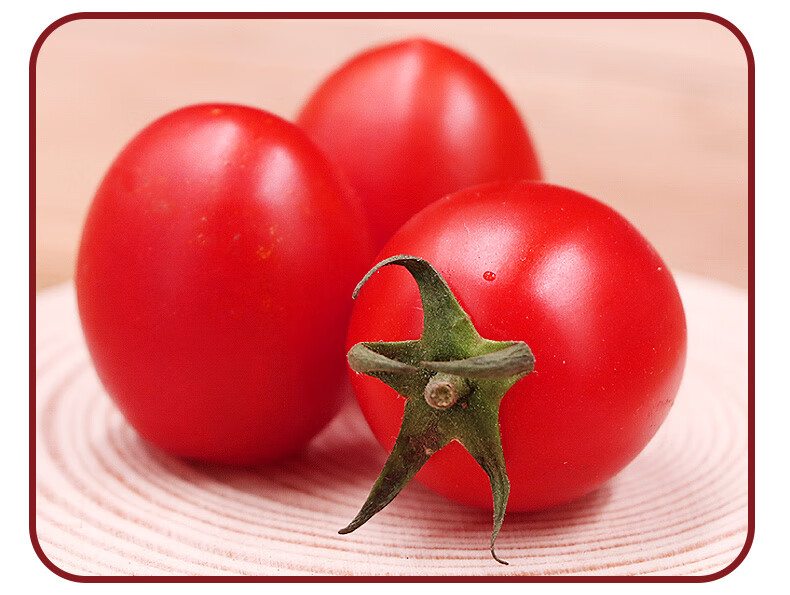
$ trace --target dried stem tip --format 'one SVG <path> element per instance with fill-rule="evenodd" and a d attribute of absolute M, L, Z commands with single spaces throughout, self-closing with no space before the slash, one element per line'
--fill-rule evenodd
<path fill-rule="evenodd" d="M 426 401 L 432 408 L 442 410 L 451 407 L 469 392 L 465 382 L 463 378 L 443 373 L 438 373 L 430 379 L 425 388 L 424 395 Z"/>

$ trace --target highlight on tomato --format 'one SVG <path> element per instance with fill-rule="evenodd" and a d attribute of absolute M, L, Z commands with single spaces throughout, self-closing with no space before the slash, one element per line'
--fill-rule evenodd
<path fill-rule="evenodd" d="M 375 266 L 358 286 L 347 343 L 352 385 L 363 414 L 380 444 L 392 453 L 359 514 L 341 533 L 355 530 L 390 502 L 412 477 L 453 501 L 494 510 L 491 554 L 505 512 L 535 510 L 568 502 L 595 490 L 629 463 L 644 448 L 668 414 L 680 384 L 686 356 L 686 323 L 677 287 L 665 263 L 648 242 L 628 221 L 603 203 L 575 191 L 539 182 L 498 182 L 465 189 L 437 201 L 409 220 L 384 247 Z"/>
<path fill-rule="evenodd" d="M 250 464 L 275 460 L 296 452 L 334 416 L 342 402 L 347 381 L 343 355 L 352 288 L 369 263 L 369 241 L 359 201 L 346 181 L 299 128 L 269 113 L 239 105 L 209 104 L 179 109 L 153 122 L 131 141 L 112 164 L 94 198 L 83 230 L 76 273 L 78 306 L 87 345 L 101 381 L 126 418 L 142 437 L 172 454 L 219 463 Z"/>
<path fill-rule="evenodd" d="M 502 89 L 483 68 L 469 58 L 445 46 L 423 39 L 411 39 L 368 50 L 355 56 L 327 78 L 310 97 L 296 122 L 346 173 L 362 200 L 370 224 L 375 250 L 380 249 L 393 233 L 415 213 L 442 196 L 475 184 L 512 179 L 541 179 L 540 167 L 528 133 L 518 111 Z"/>

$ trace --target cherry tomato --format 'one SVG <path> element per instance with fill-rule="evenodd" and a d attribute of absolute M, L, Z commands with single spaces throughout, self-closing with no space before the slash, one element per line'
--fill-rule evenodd
<path fill-rule="evenodd" d="M 483 338 L 498 341 L 524 341 L 534 353 L 534 371 L 517 382 L 502 398 L 499 416 L 503 452 L 511 487 L 508 510 L 540 509 L 569 501 L 592 491 L 617 473 L 643 449 L 666 417 L 679 386 L 686 355 L 685 316 L 676 286 L 666 264 L 635 228 L 611 208 L 578 192 L 538 182 L 504 182 L 474 187 L 453 194 L 428 206 L 398 231 L 379 255 L 378 260 L 401 254 L 424 258 L 439 271 Z M 361 290 L 353 310 L 347 346 L 362 342 L 420 339 L 422 317 L 420 298 L 409 272 L 399 267 L 385 267 L 372 276 Z M 488 477 L 458 442 L 453 442 L 430 457 L 416 479 L 454 501 L 489 508 L 493 501 Z M 400 428 L 405 400 L 381 381 L 352 371 L 352 383 L 362 410 L 379 442 L 390 451 Z"/>
<path fill-rule="evenodd" d="M 406 220 L 431 202 L 449 193 L 475 184 L 506 179 L 540 179 L 540 170 L 529 136 L 516 109 L 496 82 L 476 63 L 449 48 L 426 40 L 415 39 L 373 49 L 358 55 L 330 76 L 313 94 L 298 117 L 298 123 L 346 173 L 363 201 L 371 227 L 375 248 L 379 249 Z"/>
<path fill-rule="evenodd" d="M 303 446 L 339 409 L 346 380 L 343 352 L 351 290 L 370 258 L 362 210 L 350 187 L 299 128 L 261 110 L 231 105 L 200 105 L 177 110 L 152 123 L 128 144 L 109 169 L 92 203 L 83 232 L 76 274 L 78 304 L 86 341 L 100 379 L 129 422 L 145 439 L 174 454 L 207 461 L 246 464 L 268 461 L 288 455 Z"/>

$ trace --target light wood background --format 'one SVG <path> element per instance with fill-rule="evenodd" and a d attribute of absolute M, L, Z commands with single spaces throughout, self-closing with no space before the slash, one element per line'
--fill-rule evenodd
<path fill-rule="evenodd" d="M 36 289 L 72 278 L 82 221 L 104 171 L 127 141 L 150 121 L 179 106 L 209 101 L 235 102 L 259 107 L 292 119 L 313 88 L 342 61 L 372 45 L 419 34 L 457 48 L 480 62 L 512 97 L 528 124 L 549 181 L 581 190 L 608 203 L 629 218 L 658 249 L 670 266 L 747 287 L 747 63 L 741 43 L 723 26 L 704 20 L 449 20 L 79 20 L 57 28 L 43 44 L 36 67 Z"/>

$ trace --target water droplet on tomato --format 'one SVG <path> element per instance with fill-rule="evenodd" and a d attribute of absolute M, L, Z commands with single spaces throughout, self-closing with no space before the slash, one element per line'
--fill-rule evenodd
<path fill-rule="evenodd" d="M 488 271 L 484 272 L 483 277 L 486 281 L 494 281 L 496 278 L 496 273 L 492 271 Z"/>

